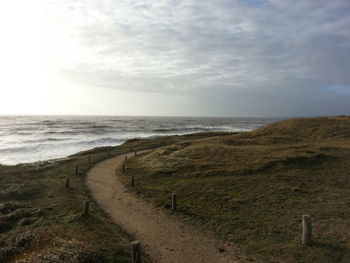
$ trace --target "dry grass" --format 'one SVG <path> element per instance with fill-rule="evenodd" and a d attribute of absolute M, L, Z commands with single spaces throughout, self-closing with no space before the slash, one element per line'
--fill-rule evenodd
<path fill-rule="evenodd" d="M 85 174 L 89 168 L 88 155 L 91 155 L 93 162 L 97 162 L 115 155 L 128 151 L 129 145 L 125 143 L 125 146 L 100 148 L 77 154 L 68 158 L 30 164 L 22 164 L 14 166 L 0 166 L 0 262 L 25 262 L 40 263 L 59 262 L 82 263 L 97 262 L 101 263 L 118 262 L 130 262 L 130 246 L 119 237 L 132 241 L 131 237 L 111 222 L 93 202 L 91 206 L 91 216 L 81 217 L 83 201 L 91 198 L 85 187 L 84 182 Z M 65 188 L 65 177 L 70 177 L 70 188 Z M 75 164 L 79 164 L 79 174 L 75 175 Z"/>
<path fill-rule="evenodd" d="M 0 166 L 0 262 L 130 262 L 129 245 L 124 243 L 119 236 L 111 233 L 117 232 L 125 238 L 133 239 L 111 222 L 94 203 L 91 208 L 92 216 L 81 217 L 82 201 L 90 198 L 84 184 L 84 174 L 89 169 L 88 154 L 96 162 L 107 158 L 110 150 L 112 156 L 129 151 L 129 147 L 140 149 L 154 148 L 154 151 L 129 162 L 127 171 L 136 177 L 136 190 L 146 198 L 160 206 L 169 207 L 171 193 L 176 192 L 179 198 L 178 204 L 179 208 L 178 215 L 223 239 L 238 243 L 244 251 L 266 262 L 350 262 L 350 200 L 349 196 L 350 178 L 350 117 L 327 117 L 311 119 L 299 119 L 276 123 L 253 132 L 232 134 L 220 133 L 205 133 L 182 136 L 171 136 L 148 140 L 133 140 L 120 147 L 96 149 L 78 154 L 65 159 L 12 166 Z M 314 226 L 314 245 L 307 248 L 300 246 L 301 214 L 312 214 Z M 70 177 L 71 187 L 67 190 L 64 185 L 66 177 Z M 74 175 L 75 164 L 79 164 L 80 175 Z M 103 217 L 108 226 L 98 218 Z"/>
<path fill-rule="evenodd" d="M 349 197 L 350 177 L 350 117 L 324 117 L 309 119 L 298 119 L 279 122 L 251 132 L 210 137 L 171 137 L 168 144 L 129 162 L 127 171 L 129 175 L 134 175 L 136 180 L 136 190 L 146 198 L 160 206 L 169 207 L 171 193 L 176 192 L 179 198 L 179 215 L 208 231 L 213 232 L 221 238 L 239 244 L 243 250 L 265 262 L 350 262 L 350 201 Z M 301 214 L 311 214 L 314 224 L 314 245 L 306 248 L 300 245 L 301 231 Z"/>

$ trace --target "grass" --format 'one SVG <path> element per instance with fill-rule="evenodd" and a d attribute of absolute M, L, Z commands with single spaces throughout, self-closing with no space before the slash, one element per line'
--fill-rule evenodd
<path fill-rule="evenodd" d="M 203 133 L 181 136 L 171 136 L 145 140 L 131 140 L 122 146 L 99 148 L 77 154 L 64 159 L 12 166 L 0 166 L 0 262 L 72 262 L 77 263 L 100 262 L 130 262 L 130 247 L 125 241 L 134 239 L 113 223 L 95 204 L 91 203 L 91 215 L 87 217 L 81 216 L 84 200 L 91 199 L 84 185 L 85 173 L 89 170 L 88 155 L 92 156 L 93 163 L 133 150 L 154 149 L 127 162 L 127 174 L 136 176 L 135 191 L 146 199 L 166 209 L 170 207 L 171 193 L 176 192 L 178 197 L 178 216 L 223 240 L 227 240 L 239 245 L 244 252 L 266 262 L 350 262 L 350 199 L 349 195 L 350 179 L 350 117 L 307 118 L 279 122 L 252 132 L 238 133 Z M 301 218 L 302 214 L 311 214 L 313 222 L 313 245 L 305 248 L 301 244 Z M 65 188 L 66 177 L 70 177 L 70 188 Z M 75 164 L 79 164 L 79 174 L 75 175 Z"/>
<path fill-rule="evenodd" d="M 98 148 L 76 154 L 67 158 L 34 163 L 11 166 L 0 165 L 0 262 L 24 262 L 28 263 L 55 262 L 87 263 L 94 262 L 105 263 L 130 262 L 130 245 L 125 241 L 132 241 L 133 237 L 128 234 L 116 225 L 92 202 L 90 206 L 90 215 L 86 217 L 82 216 L 83 200 L 92 200 L 84 184 L 85 175 L 92 165 L 88 161 L 89 155 L 94 164 L 103 160 L 135 149 L 140 150 L 161 147 L 176 141 L 178 136 L 173 137 L 139 140 L 131 140 L 121 146 Z M 187 135 L 186 138 L 195 138 L 215 136 L 216 134 Z M 70 177 L 70 188 L 65 187 L 66 177 Z M 79 174 L 75 174 L 75 165 L 79 166 Z M 143 262 L 150 262 L 144 254 Z"/>
<path fill-rule="evenodd" d="M 175 136 L 162 138 L 164 146 L 130 160 L 127 165 L 127 175 L 134 175 L 136 183 L 135 191 L 158 206 L 169 208 L 171 193 L 176 192 L 178 197 L 178 216 L 208 232 L 216 234 L 219 238 L 237 243 L 244 252 L 255 257 L 264 262 L 350 262 L 350 199 L 349 195 L 350 181 L 350 118 L 343 116 L 306 119 L 298 119 L 279 122 L 252 132 L 229 134 L 215 134 L 210 137 L 206 134 L 194 136 Z M 303 247 L 301 243 L 301 218 L 302 214 L 311 214 L 313 222 L 313 246 Z"/>
<path fill-rule="evenodd" d="M 123 239 L 131 241 L 132 237 L 111 222 L 95 204 L 91 204 L 91 215 L 86 217 L 82 216 L 83 201 L 91 198 L 84 185 L 85 174 L 90 167 L 88 156 L 92 157 L 92 162 L 98 162 L 111 156 L 120 154 L 129 150 L 130 143 L 119 147 L 105 147 L 77 154 L 65 159 L 12 166 L 0 166 L 0 262 L 130 262 L 130 247 Z M 68 176 L 70 180 L 70 188 L 65 188 L 65 180 Z M 75 164 L 79 165 L 79 175 L 75 174 Z"/>

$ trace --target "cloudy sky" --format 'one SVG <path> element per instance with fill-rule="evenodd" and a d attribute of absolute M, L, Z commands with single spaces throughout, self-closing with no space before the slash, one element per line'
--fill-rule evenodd
<path fill-rule="evenodd" d="M 0 114 L 74 114 L 97 115 L 165 115 L 218 116 L 300 116 L 350 114 L 350 0 L 210 0 L 157 0 L 13 0 L 0 2 L 0 30 L 1 34 L 0 51 L 0 85 L 1 93 Z"/>

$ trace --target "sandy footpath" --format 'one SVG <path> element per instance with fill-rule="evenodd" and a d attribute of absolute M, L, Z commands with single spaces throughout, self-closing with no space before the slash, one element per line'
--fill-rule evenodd
<path fill-rule="evenodd" d="M 86 184 L 95 202 L 108 214 L 112 217 L 113 221 L 140 240 L 142 248 L 147 255 L 155 262 L 163 263 L 185 263 L 206 262 L 210 263 L 223 262 L 243 262 L 252 261 L 241 255 L 235 247 L 198 232 L 198 231 L 184 222 L 176 218 L 168 212 L 154 206 L 138 197 L 134 193 L 130 193 L 123 184 L 118 181 L 118 176 L 123 176 L 121 172 L 121 168 L 125 155 L 121 155 L 96 164 L 88 173 L 86 180 Z M 132 156 L 131 152 L 128 157 Z"/>

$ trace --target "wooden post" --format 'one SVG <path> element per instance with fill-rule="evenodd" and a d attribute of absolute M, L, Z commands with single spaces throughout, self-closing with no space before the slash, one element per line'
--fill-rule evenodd
<path fill-rule="evenodd" d="M 66 183 L 65 184 L 66 188 L 69 188 L 71 186 L 69 184 L 70 178 L 66 178 Z"/>
<path fill-rule="evenodd" d="M 84 206 L 83 215 L 86 216 L 90 213 L 89 212 L 90 200 L 85 200 L 84 202 Z"/>
<path fill-rule="evenodd" d="M 79 169 L 78 165 L 76 165 L 75 168 L 75 175 L 78 175 Z"/>
<path fill-rule="evenodd" d="M 176 211 L 177 207 L 176 200 L 176 193 L 172 193 L 172 210 Z"/>
<path fill-rule="evenodd" d="M 306 246 L 310 245 L 312 241 L 312 226 L 311 219 L 310 215 L 302 215 L 302 225 L 303 229 L 302 238 L 302 244 Z"/>
<path fill-rule="evenodd" d="M 125 162 L 124 162 L 122 166 L 122 172 L 125 172 L 126 167 Z"/>
<path fill-rule="evenodd" d="M 125 161 L 126 163 L 128 158 L 126 154 L 125 156 Z"/>
<path fill-rule="evenodd" d="M 132 263 L 141 263 L 142 261 L 141 256 L 140 241 L 135 240 L 130 243 L 131 245 L 132 261 Z"/>
<path fill-rule="evenodd" d="M 135 149 L 134 154 L 136 157 L 137 155 L 137 151 Z"/>
<path fill-rule="evenodd" d="M 131 188 L 132 187 L 134 187 L 134 182 L 135 182 L 133 174 L 130 179 Z"/>
<path fill-rule="evenodd" d="M 91 164 L 91 156 L 89 154 L 88 159 L 88 163 Z"/>

